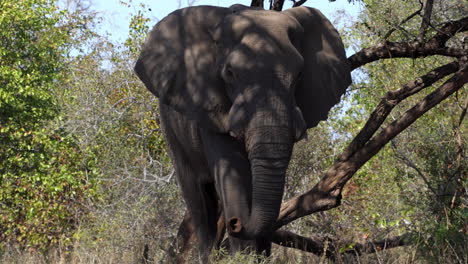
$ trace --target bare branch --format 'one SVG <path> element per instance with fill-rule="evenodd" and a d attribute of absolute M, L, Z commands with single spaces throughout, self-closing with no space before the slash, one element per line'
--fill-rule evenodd
<path fill-rule="evenodd" d="M 349 249 L 344 252 L 346 254 L 353 254 L 357 255 L 368 254 L 387 249 L 403 246 L 409 245 L 408 239 L 410 235 L 408 234 L 397 236 L 376 241 L 372 241 L 361 244 L 361 243 L 340 242 L 344 245 L 350 245 L 354 244 L 353 248 Z"/>
<path fill-rule="evenodd" d="M 453 62 L 437 68 L 422 76 L 406 84 L 401 88 L 397 90 L 388 92 L 380 102 L 379 104 L 371 114 L 365 125 L 339 157 L 338 160 L 344 161 L 349 159 L 358 149 L 362 148 L 365 144 L 374 134 L 382 124 L 393 108 L 406 98 L 420 91 L 446 76 L 455 72 L 459 69 L 459 62 Z"/>
<path fill-rule="evenodd" d="M 438 30 L 437 31 L 438 33 L 430 39 L 429 38 L 428 43 L 431 42 L 436 43 L 440 43 L 444 44 L 457 33 L 467 31 L 468 29 L 468 17 L 464 17 L 464 18 L 455 21 L 451 21 L 444 23 L 444 25 Z"/>
<path fill-rule="evenodd" d="M 377 135 L 363 144 L 363 147 L 357 150 L 346 159 L 337 160 L 331 168 L 327 170 L 321 180 L 309 191 L 293 198 L 282 205 L 278 219 L 274 226 L 276 229 L 301 217 L 307 215 L 320 211 L 328 210 L 339 205 L 341 197 L 341 190 L 349 179 L 355 174 L 357 170 L 376 154 L 392 139 L 415 121 L 422 115 L 446 98 L 461 88 L 468 80 L 468 70 L 465 63 L 459 71 L 441 86 L 407 111 L 398 119 L 390 124 Z M 415 88 L 416 91 L 421 88 Z"/>
<path fill-rule="evenodd" d="M 424 43 L 418 41 L 400 42 L 386 42 L 380 43 L 372 47 L 365 48 L 358 52 L 348 58 L 352 70 L 353 70 L 366 64 L 381 59 L 396 58 L 400 57 L 413 58 L 424 57 L 434 55 L 440 55 L 460 58 L 468 54 L 467 50 L 445 47 L 446 42 L 457 33 L 468 30 L 468 16 L 459 20 L 445 23 L 440 29 L 439 32 L 426 42 Z"/>
<path fill-rule="evenodd" d="M 272 242 L 281 246 L 286 247 L 293 248 L 312 253 L 319 256 L 325 255 L 328 258 L 333 258 L 335 251 L 334 245 L 330 239 L 328 238 L 309 237 L 304 237 L 288 231 L 282 230 L 278 230 L 273 233 L 272 238 Z"/>
<path fill-rule="evenodd" d="M 428 95 L 422 100 L 407 111 L 398 119 L 383 129 L 383 131 L 369 141 L 364 148 L 355 154 L 351 159 L 354 159 L 362 157 L 370 158 L 370 153 L 377 153 L 381 148 L 398 134 L 405 129 L 421 116 L 433 107 L 461 88 L 468 80 L 468 72 L 467 65 L 465 64 L 459 67 L 462 68 L 440 87 Z"/>
<path fill-rule="evenodd" d="M 338 254 L 348 254 L 359 255 L 373 253 L 383 250 L 408 245 L 408 243 L 409 234 L 402 235 L 375 241 L 371 241 L 364 243 L 359 243 L 351 241 L 345 241 L 333 240 L 329 238 L 308 237 L 304 237 L 288 231 L 280 230 L 276 230 L 272 237 L 272 242 L 285 247 L 293 248 L 312 253 L 319 256 L 325 256 L 330 259 L 335 259 Z M 343 247 L 350 248 L 340 252 L 339 249 Z"/>
<path fill-rule="evenodd" d="M 412 42 L 389 42 L 381 43 L 369 48 L 366 48 L 348 58 L 352 70 L 353 70 L 362 66 L 368 63 L 382 59 L 395 58 L 414 58 L 425 57 L 433 55 L 439 55 L 459 58 L 467 55 L 467 50 L 446 47 L 434 48 L 427 44 L 423 46 L 419 45 L 419 42 L 414 41 Z"/>
<path fill-rule="evenodd" d="M 424 14 L 422 18 L 422 21 L 418 37 L 418 41 L 421 42 L 425 41 L 424 40 L 424 36 L 429 25 L 432 12 L 433 4 L 433 0 L 427 0 L 425 5 Z"/>

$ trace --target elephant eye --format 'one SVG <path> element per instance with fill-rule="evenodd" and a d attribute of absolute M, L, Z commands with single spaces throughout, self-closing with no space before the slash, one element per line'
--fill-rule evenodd
<path fill-rule="evenodd" d="M 227 82 L 232 82 L 235 77 L 234 71 L 230 65 L 225 65 L 224 69 L 223 67 L 222 75 L 223 79 Z"/>

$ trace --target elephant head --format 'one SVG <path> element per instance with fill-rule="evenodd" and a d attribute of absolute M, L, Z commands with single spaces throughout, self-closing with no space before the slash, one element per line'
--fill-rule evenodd
<path fill-rule="evenodd" d="M 252 177 L 250 189 L 252 190 L 248 218 L 242 219 L 235 215 L 227 215 L 227 229 L 231 235 L 244 239 L 252 239 L 266 234 L 278 216 L 285 182 L 285 175 L 294 143 L 304 137 L 306 129 L 317 125 L 320 120 L 325 120 L 331 107 L 337 103 L 351 81 L 350 72 L 342 42 L 338 33 L 328 20 L 316 9 L 304 7 L 293 8 L 282 12 L 269 11 L 237 5 L 227 8 L 207 6 L 193 7 L 177 10 L 159 22 L 151 31 L 135 67 L 136 73 L 150 91 L 160 99 L 160 103 L 165 104 L 192 120 L 196 121 L 200 128 L 231 136 L 233 140 L 242 142 L 248 155 Z"/>

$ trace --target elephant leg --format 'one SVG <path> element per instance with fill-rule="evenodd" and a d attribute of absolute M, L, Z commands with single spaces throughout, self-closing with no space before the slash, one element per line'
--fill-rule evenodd
<path fill-rule="evenodd" d="M 186 210 L 183 220 L 179 227 L 177 235 L 175 239 L 175 243 L 171 246 L 170 251 L 169 250 L 172 260 L 179 264 L 188 263 L 191 254 L 196 246 L 196 238 L 195 229 L 190 212 Z M 222 210 L 219 205 L 217 217 L 218 218 L 217 227 L 217 232 L 214 247 L 217 251 L 221 246 L 222 242 L 225 235 L 225 224 L 224 218 L 222 215 Z"/>
<path fill-rule="evenodd" d="M 197 242 L 201 259 L 202 261 L 207 260 L 216 238 L 218 214 L 218 200 L 214 184 L 214 180 L 209 171 L 202 147 L 197 125 L 193 122 L 186 119 L 180 114 L 163 104 L 160 104 L 161 122 L 166 138 L 167 143 L 182 194 L 186 203 L 197 238 Z"/>
<path fill-rule="evenodd" d="M 186 210 L 183 220 L 179 227 L 177 235 L 175 239 L 175 243 L 171 247 L 170 253 L 172 260 L 179 264 L 186 263 L 188 260 L 196 242 L 195 228 L 193 224 L 192 218 L 188 210 Z"/>
<path fill-rule="evenodd" d="M 252 180 L 250 168 L 250 163 L 246 152 L 242 143 L 235 140 L 231 137 L 226 135 L 202 131 L 202 139 L 209 167 L 210 167 L 215 178 L 216 186 L 223 208 L 224 219 L 227 221 L 233 217 L 238 217 L 242 219 L 247 219 L 251 208 L 251 182 Z M 229 235 L 229 249 L 230 253 L 242 251 L 246 252 L 253 251 L 260 253 L 265 251 L 269 252 L 271 247 L 269 240 L 262 239 L 253 241 L 247 240 L 242 240 Z"/>
<path fill-rule="evenodd" d="M 257 239 L 256 239 L 255 243 L 256 245 L 257 253 L 261 254 L 265 256 L 270 256 L 271 254 L 271 249 L 272 245 L 271 238 L 269 237 L 261 237 Z"/>
<path fill-rule="evenodd" d="M 206 187 L 205 184 L 198 185 L 196 184 L 189 186 L 181 184 L 182 185 L 182 190 L 188 210 L 191 216 L 191 224 L 194 228 L 199 251 L 202 262 L 203 261 L 207 260 L 216 240 L 217 226 L 217 209 L 218 205 L 215 197 L 209 190 L 214 188 Z"/>

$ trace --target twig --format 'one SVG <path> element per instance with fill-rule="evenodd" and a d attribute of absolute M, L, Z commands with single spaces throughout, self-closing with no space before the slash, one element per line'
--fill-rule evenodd
<path fill-rule="evenodd" d="M 429 25 L 432 12 L 433 4 L 433 0 L 427 0 L 425 5 L 424 14 L 422 18 L 422 21 L 418 37 L 418 41 L 421 42 L 425 41 L 424 40 L 424 36 Z"/>
<path fill-rule="evenodd" d="M 391 143 L 392 149 L 393 149 L 395 153 L 397 158 L 401 160 L 404 164 L 411 168 L 415 170 L 422 180 L 424 181 L 428 188 L 436 197 L 437 198 L 438 194 L 436 190 L 432 187 L 428 179 L 418 166 L 414 163 L 407 157 L 404 154 L 399 151 L 394 141 L 392 139 Z M 435 200 L 438 201 L 437 199 Z"/>
<path fill-rule="evenodd" d="M 462 108 L 461 106 L 462 110 L 462 114 L 461 112 L 458 123 L 458 127 L 460 127 L 466 115 L 468 106 L 468 96 L 465 101 L 465 104 Z"/>
<path fill-rule="evenodd" d="M 392 28 L 387 32 L 383 38 L 384 40 L 388 39 L 393 32 L 398 28 L 399 28 L 405 23 L 412 19 L 412 18 L 418 14 L 422 11 L 423 6 L 421 3 L 420 9 L 416 11 L 409 16 L 403 20 L 396 26 Z"/>

